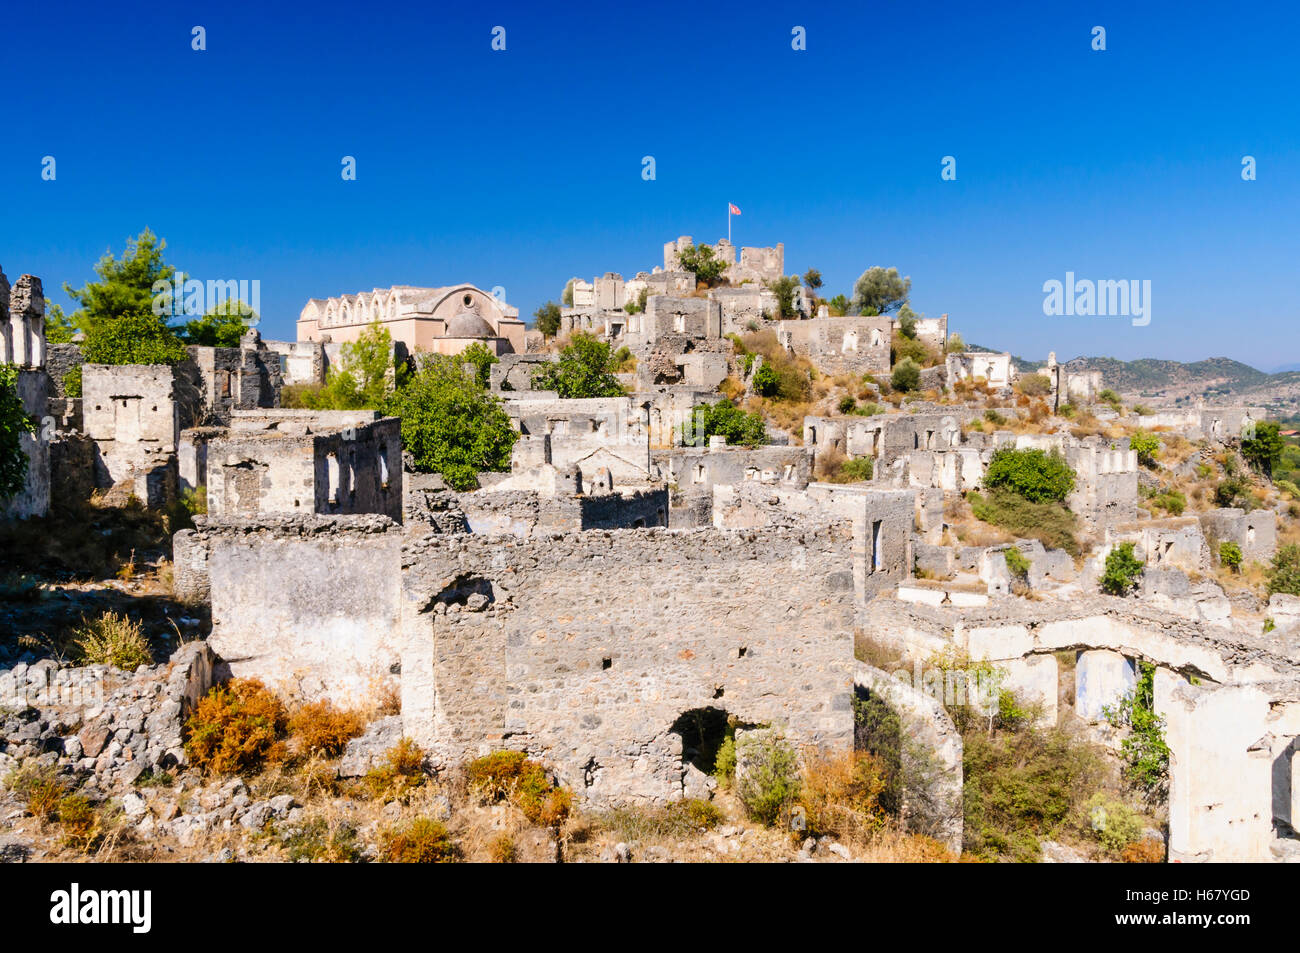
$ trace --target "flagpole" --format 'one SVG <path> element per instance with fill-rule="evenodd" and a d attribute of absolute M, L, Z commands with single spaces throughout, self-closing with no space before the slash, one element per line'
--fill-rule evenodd
<path fill-rule="evenodd" d="M 729 202 L 728 207 L 728 243 L 731 244 L 731 206 Z"/>

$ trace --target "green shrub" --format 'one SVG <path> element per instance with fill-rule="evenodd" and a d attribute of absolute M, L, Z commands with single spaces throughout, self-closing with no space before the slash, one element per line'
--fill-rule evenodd
<path fill-rule="evenodd" d="M 1273 558 L 1270 569 L 1268 590 L 1270 594 L 1280 593 L 1300 596 L 1300 545 L 1289 544 L 1280 548 Z"/>
<path fill-rule="evenodd" d="M 752 382 L 754 391 L 762 397 L 778 397 L 781 390 L 781 381 L 776 370 L 769 363 L 764 362 L 753 375 Z"/>
<path fill-rule="evenodd" d="M 1136 452 L 1139 462 L 1146 466 L 1154 466 L 1160 447 L 1160 442 L 1157 436 L 1149 432 L 1138 430 L 1130 436 L 1130 448 Z"/>
<path fill-rule="evenodd" d="M 909 392 L 917 390 L 920 384 L 920 366 L 909 357 L 904 359 L 894 366 L 890 381 L 893 389 L 904 392 Z"/>
<path fill-rule="evenodd" d="M 81 398 L 83 384 L 82 365 L 78 364 L 66 372 L 61 379 L 64 393 L 67 398 Z"/>
<path fill-rule="evenodd" d="M 1117 856 L 1129 845 L 1141 839 L 1145 824 L 1140 815 L 1122 802 L 1099 792 L 1090 799 L 1085 807 L 1089 827 L 1106 851 Z"/>
<path fill-rule="evenodd" d="M 1038 539 L 1047 547 L 1061 549 L 1078 556 L 1080 548 L 1077 538 L 1077 517 L 1059 502 L 1034 503 L 1010 490 L 999 488 L 987 494 L 971 492 L 967 495 L 974 517 L 1003 528 L 1019 537 Z"/>
<path fill-rule="evenodd" d="M 1239 572 L 1243 561 L 1243 554 L 1238 544 L 1230 541 L 1222 541 L 1218 550 L 1220 563 L 1234 572 Z"/>
<path fill-rule="evenodd" d="M 410 738 L 402 737 L 397 745 L 387 751 L 382 762 L 369 770 L 361 779 L 363 786 L 370 796 L 385 803 L 407 801 L 415 790 L 423 785 L 427 778 L 425 770 L 425 752 Z"/>
<path fill-rule="evenodd" d="M 1036 373 L 1022 376 L 1017 384 L 1019 392 L 1027 396 L 1044 396 L 1051 392 L 1051 380 L 1047 375 Z"/>
<path fill-rule="evenodd" d="M 1007 418 L 994 409 L 990 408 L 985 410 L 983 417 L 987 421 L 997 426 L 1001 426 L 1007 424 Z"/>
<path fill-rule="evenodd" d="M 990 489 L 1005 488 L 1033 503 L 1062 502 L 1074 488 L 1076 478 L 1074 472 L 1057 451 L 1053 450 L 1050 454 L 1040 449 L 1017 449 L 1005 448 L 994 452 L 983 479 L 984 486 Z"/>
<path fill-rule="evenodd" d="M 1174 489 L 1169 489 L 1154 495 L 1149 499 L 1152 504 L 1161 508 L 1173 516 L 1180 516 L 1186 509 L 1186 497 L 1182 492 Z"/>
<path fill-rule="evenodd" d="M 1124 596 L 1132 589 L 1143 572 L 1144 564 L 1136 558 L 1134 551 L 1135 545 L 1131 542 L 1123 542 L 1114 547 L 1107 556 L 1100 584 L 1103 592 L 1116 596 Z"/>
<path fill-rule="evenodd" d="M 29 416 L 17 391 L 18 369 L 11 365 L 0 364 L 0 501 L 6 500 L 21 491 L 25 487 L 28 465 L 27 454 L 22 445 L 23 435 L 30 435 L 36 432 L 35 421 Z"/>
<path fill-rule="evenodd" d="M 73 640 L 83 661 L 87 664 L 107 664 L 125 671 L 134 671 L 142 665 L 151 665 L 153 661 L 151 648 L 143 633 L 141 624 L 112 612 L 108 612 L 89 622 L 83 620 L 83 625 L 74 631 Z"/>
<path fill-rule="evenodd" d="M 853 396 L 847 395 L 842 397 L 838 404 L 838 409 L 841 414 L 852 414 L 856 407 L 856 400 Z"/>
<path fill-rule="evenodd" d="M 842 465 L 839 472 L 840 476 L 853 482 L 870 481 L 873 477 L 873 471 L 874 467 L 872 458 L 868 457 L 849 459 Z"/>
<path fill-rule="evenodd" d="M 188 354 L 182 342 L 160 317 L 147 312 L 104 319 L 92 325 L 81 345 L 85 363 L 115 365 L 137 364 L 156 365 L 174 365 L 186 359 Z"/>
<path fill-rule="evenodd" d="M 612 397 L 624 396 L 624 389 L 614 375 L 615 364 L 611 356 L 609 344 L 584 333 L 575 333 L 566 347 L 562 349 L 556 361 L 547 363 L 532 374 L 533 389 L 555 391 L 561 399 Z"/>
<path fill-rule="evenodd" d="M 710 437 L 716 435 L 724 436 L 729 445 L 755 446 L 767 443 L 767 433 L 763 419 L 759 414 L 744 411 L 729 401 L 723 400 L 713 404 L 700 404 L 694 408 L 691 421 L 682 425 L 683 444 L 690 446 L 706 446 Z"/>
<path fill-rule="evenodd" d="M 1037 861 L 1041 853 L 1040 840 L 1052 838 L 1076 817 L 1082 805 L 1099 786 L 1103 773 L 1102 760 L 1096 749 L 1061 728 L 987 731 L 983 726 L 974 725 L 963 734 L 964 802 L 964 850 L 987 860 Z"/>
<path fill-rule="evenodd" d="M 725 788 L 731 784 L 734 778 L 737 758 L 734 726 L 728 725 L 724 739 L 719 747 L 715 757 L 715 763 L 714 776 L 720 785 Z"/>
<path fill-rule="evenodd" d="M 1121 754 L 1125 762 L 1124 777 L 1135 787 L 1141 790 L 1148 799 L 1163 800 L 1167 791 L 1170 750 L 1165 740 L 1164 719 L 1154 711 L 1154 665 L 1142 661 L 1135 688 L 1120 699 L 1116 706 L 1104 708 L 1103 714 L 1112 725 L 1130 730 L 1121 743 Z"/>
<path fill-rule="evenodd" d="M 1004 557 L 1007 568 L 1013 580 L 1027 586 L 1029 571 L 1031 567 L 1030 560 L 1026 557 L 1016 548 L 1009 548 L 1004 551 Z"/>
<path fill-rule="evenodd" d="M 313 817 L 291 831 L 283 843 L 291 862 L 309 862 L 352 863 L 361 859 L 361 847 L 356 828 L 352 823 L 345 821 L 333 824 L 323 817 Z"/>
<path fill-rule="evenodd" d="M 745 736 L 737 745 L 737 757 L 741 767 L 736 793 L 750 817 L 769 827 L 782 820 L 799 795 L 800 785 L 797 753 L 778 731 L 765 730 Z"/>

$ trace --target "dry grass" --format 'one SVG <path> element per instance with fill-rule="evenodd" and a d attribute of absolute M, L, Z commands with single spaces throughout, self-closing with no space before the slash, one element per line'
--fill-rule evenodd
<path fill-rule="evenodd" d="M 216 687 L 199 701 L 187 723 L 188 737 L 185 743 L 186 753 L 200 769 L 219 774 L 256 772 L 267 763 L 283 760 L 288 752 L 282 738 L 288 726 L 287 714 L 281 701 L 256 679 L 235 679 L 222 686 Z"/>
<path fill-rule="evenodd" d="M 139 622 L 108 611 L 92 621 L 83 621 L 83 625 L 74 632 L 72 640 L 78 651 L 83 662 L 87 664 L 107 664 L 125 671 L 134 671 L 142 665 L 149 665 L 153 663 L 152 650 Z"/>

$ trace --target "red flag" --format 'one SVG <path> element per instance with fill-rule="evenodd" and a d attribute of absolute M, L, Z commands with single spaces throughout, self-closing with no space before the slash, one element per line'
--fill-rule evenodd
<path fill-rule="evenodd" d="M 735 205 L 729 203 L 729 213 L 735 215 L 741 215 L 741 210 Z"/>

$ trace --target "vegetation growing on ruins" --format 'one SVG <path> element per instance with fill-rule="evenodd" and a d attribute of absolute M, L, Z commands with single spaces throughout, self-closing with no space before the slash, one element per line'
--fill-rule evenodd
<path fill-rule="evenodd" d="M 331 369 L 325 385 L 304 385 L 294 388 L 284 388 L 289 393 L 282 395 L 282 404 L 319 410 L 351 410 L 362 409 L 385 410 L 391 401 L 395 390 L 404 385 L 407 376 L 405 366 L 394 367 L 392 333 L 376 319 L 360 333 L 357 340 L 343 344 L 340 365 Z"/>
<path fill-rule="evenodd" d="M 185 324 L 184 337 L 188 344 L 203 346 L 232 348 L 239 347 L 244 334 L 259 323 L 260 317 L 252 307 L 235 298 L 230 298 L 211 306 L 206 314 Z"/>
<path fill-rule="evenodd" d="M 75 328 L 89 335 L 97 326 L 130 316 L 152 315 L 155 284 L 170 285 L 176 274 L 175 268 L 164 261 L 163 252 L 167 244 L 146 227 L 138 236 L 128 239 L 124 253 L 119 260 L 109 250 L 93 268 L 99 279 L 75 290 L 65 282 L 63 291 L 80 306 L 68 319 Z M 88 357 L 90 363 L 172 363 L 168 361 L 152 362 L 119 360 L 115 361 L 92 360 Z"/>
<path fill-rule="evenodd" d="M 911 279 L 900 275 L 896 267 L 887 268 L 872 266 L 862 273 L 855 283 L 853 290 L 853 305 L 857 312 L 864 315 L 879 315 L 891 313 L 907 303 L 911 288 Z"/>
<path fill-rule="evenodd" d="M 17 392 L 17 367 L 0 364 L 0 501 L 10 498 L 22 490 L 25 484 L 28 464 L 27 457 L 22 448 L 22 435 L 36 433 L 35 423 L 28 415 Z"/>
<path fill-rule="evenodd" d="M 689 245 L 678 250 L 677 256 L 681 269 L 694 275 L 697 283 L 709 288 L 717 286 L 721 281 L 727 266 L 725 262 L 715 256 L 714 249 L 707 245 Z"/>
<path fill-rule="evenodd" d="M 1063 502 L 1075 485 L 1075 473 L 1056 450 L 1048 453 L 1040 449 L 1026 449 L 1020 450 L 1005 448 L 995 452 L 991 458 L 983 480 L 984 486 L 990 490 L 1006 489 L 1033 503 Z"/>
<path fill-rule="evenodd" d="M 1136 452 L 1139 462 L 1143 465 L 1149 467 L 1155 466 L 1160 447 L 1160 441 L 1156 435 L 1143 430 L 1138 430 L 1130 435 L 1130 448 Z"/>
<path fill-rule="evenodd" d="M 1136 558 L 1134 542 L 1122 542 L 1115 546 L 1107 555 L 1100 583 L 1103 592 L 1116 596 L 1124 596 L 1134 587 L 1144 568 L 1144 563 Z"/>
<path fill-rule="evenodd" d="M 390 403 L 391 412 L 400 417 L 403 446 L 412 455 L 415 467 L 424 472 L 440 473 L 449 485 L 459 491 L 476 487 L 478 471 L 509 471 L 512 446 L 518 437 L 498 399 L 483 389 L 473 377 L 466 375 L 458 357 L 436 355 L 426 359 Z"/>
<path fill-rule="evenodd" d="M 84 664 L 106 664 L 127 671 L 134 671 L 142 665 L 153 664 L 152 651 L 139 621 L 113 612 L 107 612 L 92 620 L 85 621 L 74 635 L 73 640 Z"/>
<path fill-rule="evenodd" d="M 1103 709 L 1103 714 L 1113 726 L 1129 730 L 1121 743 L 1121 754 L 1125 762 L 1124 775 L 1126 780 L 1141 792 L 1145 798 L 1156 803 L 1162 802 L 1167 795 L 1170 751 L 1165 739 L 1164 719 L 1154 711 L 1154 683 L 1155 665 L 1141 660 L 1136 686 L 1121 698 L 1117 704 Z"/>
<path fill-rule="evenodd" d="M 752 447 L 767 443 L 766 427 L 760 414 L 742 410 L 730 401 L 724 399 L 713 404 L 700 404 L 693 409 L 692 420 L 683 426 L 683 444 L 690 446 L 707 446 L 709 438 L 716 435 L 724 437 L 729 445 Z"/>
<path fill-rule="evenodd" d="M 1292 543 L 1281 547 L 1273 557 L 1269 574 L 1268 589 L 1269 594 L 1281 593 L 1300 597 L 1300 545 Z"/>
<path fill-rule="evenodd" d="M 1241 454 L 1253 467 L 1266 476 L 1272 477 L 1274 468 L 1282 459 L 1284 444 L 1281 437 L 1279 423 L 1272 421 L 1258 423 L 1255 427 L 1253 435 L 1243 438 L 1241 442 Z"/>
<path fill-rule="evenodd" d="M 380 836 L 380 861 L 391 863 L 448 863 L 457 859 L 458 853 L 453 840 L 443 824 L 430 818 L 420 817 L 385 829 Z"/>
<path fill-rule="evenodd" d="M 268 762 L 282 760 L 286 752 L 282 737 L 288 728 L 288 716 L 281 701 L 256 679 L 234 679 L 223 686 L 218 686 L 201 698 L 188 719 L 185 750 L 189 758 L 201 769 L 219 774 L 246 773 L 259 770 Z"/>
<path fill-rule="evenodd" d="M 475 369 L 475 380 L 480 388 L 488 389 L 490 381 L 490 369 L 492 365 L 499 363 L 499 358 L 480 341 L 475 341 L 462 351 L 459 355 L 462 363 L 471 364 Z"/>
<path fill-rule="evenodd" d="M 188 357 L 184 344 L 162 319 L 149 312 L 144 311 L 95 322 L 87 331 L 82 347 L 82 353 L 86 363 L 116 365 L 134 364 L 175 365 Z"/>
<path fill-rule="evenodd" d="M 903 360 L 895 364 L 892 371 L 890 382 L 893 389 L 904 392 L 916 391 L 920 384 L 920 367 L 910 358 L 904 358 Z"/>
<path fill-rule="evenodd" d="M 1231 541 L 1224 541 L 1219 544 L 1218 553 L 1221 565 L 1234 572 L 1240 572 L 1243 559 L 1243 554 L 1239 545 Z"/>
<path fill-rule="evenodd" d="M 588 334 L 579 332 L 573 335 L 568 345 L 561 350 L 556 361 L 547 363 L 532 374 L 533 389 L 554 391 L 563 399 L 616 397 L 625 395 L 624 389 L 615 376 L 615 364 L 608 344 Z"/>
<path fill-rule="evenodd" d="M 795 300 L 800 284 L 798 277 L 792 276 L 785 276 L 765 283 L 777 298 L 777 312 L 775 317 L 779 319 L 787 319 L 796 317 L 798 313 Z"/>
<path fill-rule="evenodd" d="M 499 751 L 470 762 L 465 769 L 471 792 L 485 804 L 508 802 L 519 808 L 530 822 L 543 826 L 558 828 L 568 818 L 573 806 L 573 793 L 554 783 L 542 765 L 527 758 L 526 753 L 515 751 Z"/>
<path fill-rule="evenodd" d="M 559 332 L 562 316 L 560 306 L 550 300 L 534 311 L 535 328 L 547 337 L 553 337 Z M 566 286 L 565 293 L 567 297 L 566 306 L 572 306 L 572 281 Z"/>
<path fill-rule="evenodd" d="M 767 729 L 746 734 L 737 744 L 736 759 L 745 767 L 738 777 L 735 787 L 737 796 L 750 817 L 768 826 L 772 826 L 784 820 L 800 794 L 801 786 L 798 754 L 778 729 Z"/>

